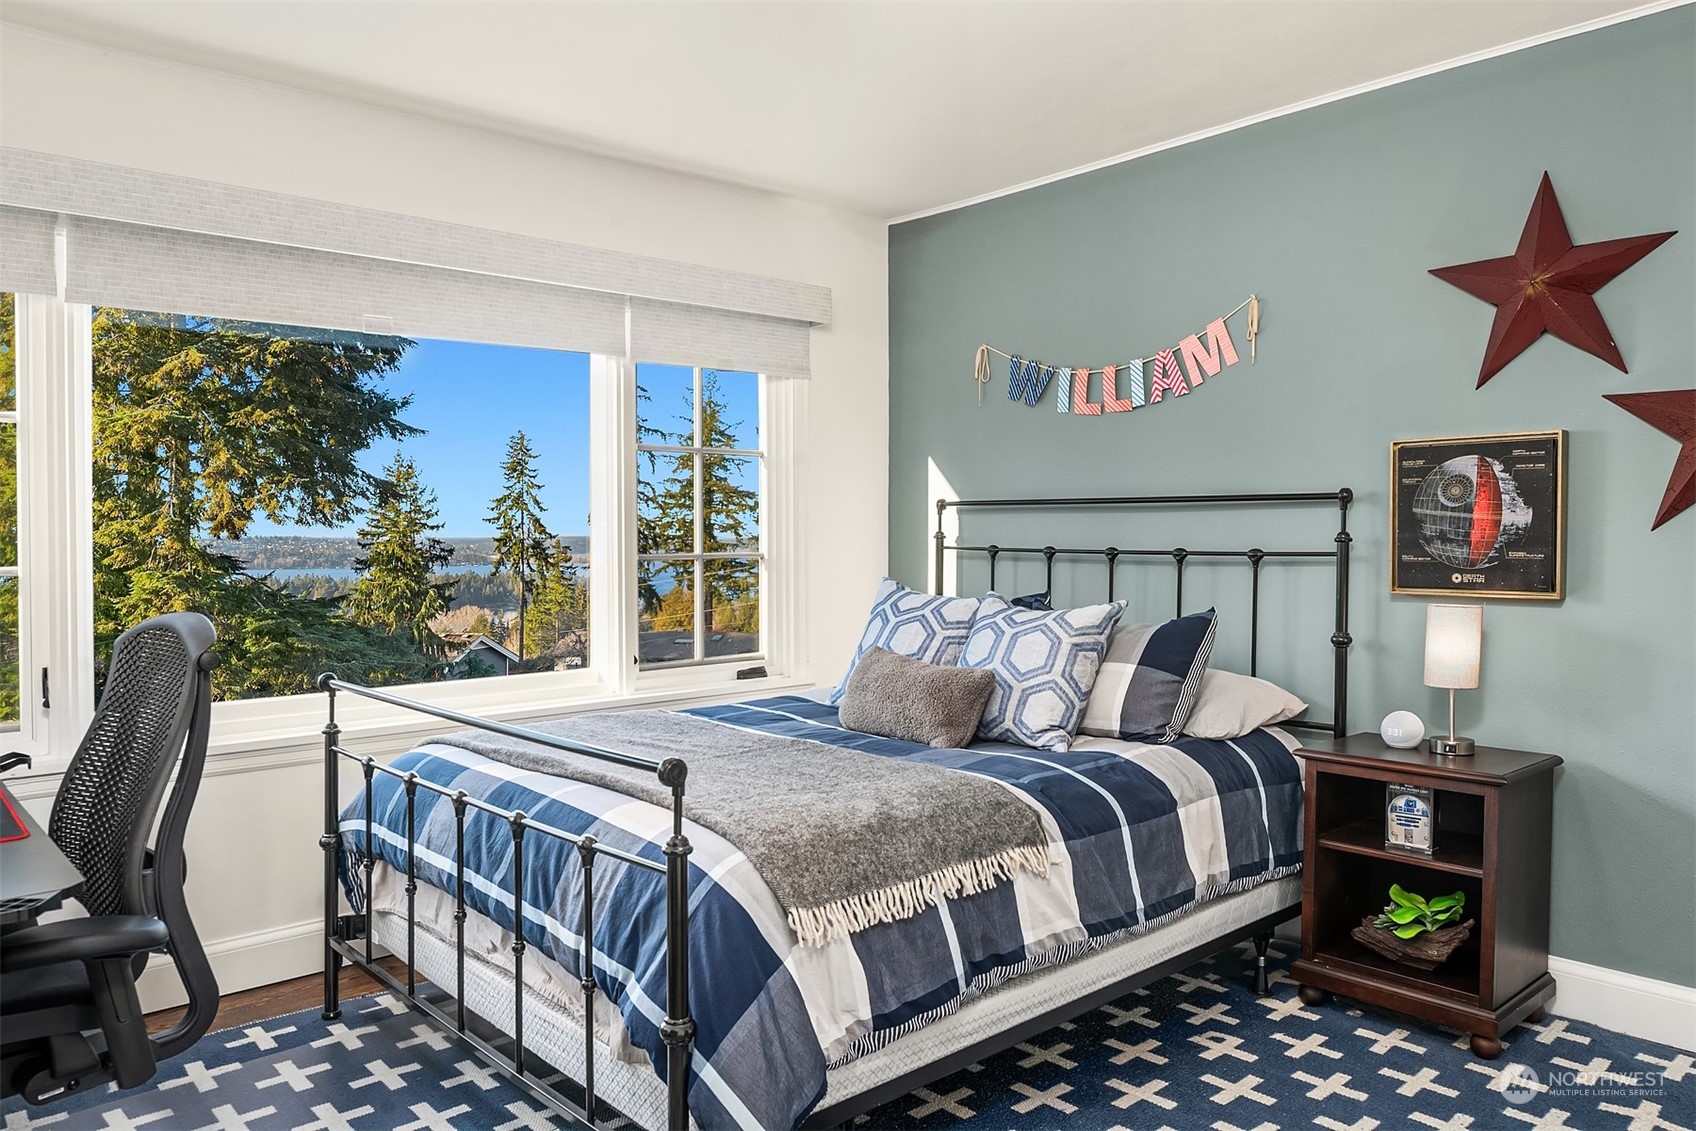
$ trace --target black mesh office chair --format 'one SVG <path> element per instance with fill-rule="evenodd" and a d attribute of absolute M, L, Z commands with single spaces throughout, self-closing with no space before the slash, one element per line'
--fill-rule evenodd
<path fill-rule="evenodd" d="M 205 1034 L 217 1012 L 218 988 L 184 901 L 184 833 L 203 770 L 209 729 L 215 633 L 208 619 L 192 612 L 156 617 L 127 631 L 116 641 L 100 707 L 62 781 L 52 810 L 48 834 L 85 877 L 75 894 L 90 916 L 25 927 L 0 934 L 0 1095 L 21 1094 L 29 1103 L 43 1103 L 114 1079 L 122 1089 L 137 1086 L 154 1075 L 156 1061 L 178 1055 Z M 189 996 L 187 1013 L 173 1028 L 149 1038 L 134 983 L 154 951 L 169 953 Z M 175 787 L 159 813 L 174 772 Z"/>

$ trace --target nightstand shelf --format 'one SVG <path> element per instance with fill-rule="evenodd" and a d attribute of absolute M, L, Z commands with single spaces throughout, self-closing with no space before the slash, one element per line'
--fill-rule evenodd
<path fill-rule="evenodd" d="M 1500 1036 L 1525 1018 L 1537 1016 L 1555 988 L 1546 966 L 1553 772 L 1561 760 L 1554 756 L 1485 748 L 1468 758 L 1447 758 L 1384 746 L 1374 734 L 1308 744 L 1298 752 L 1306 764 L 1306 813 L 1302 955 L 1290 972 L 1305 1000 L 1316 1004 L 1331 992 L 1468 1031 L 1475 1054 L 1488 1059 L 1500 1054 Z M 1428 897 L 1459 890 L 1466 897 L 1464 919 L 1473 921 L 1472 935 L 1436 971 L 1425 971 L 1384 958 L 1357 942 L 1349 932 L 1383 908 L 1392 882 Z M 1435 815 L 1434 852 L 1429 856 L 1384 845 L 1387 792 L 1389 785 L 1417 785 L 1433 790 Z"/>
<path fill-rule="evenodd" d="M 1458 970 L 1453 960 L 1436 971 L 1419 971 L 1396 963 L 1366 948 L 1346 934 L 1326 942 L 1321 952 L 1326 962 L 1340 969 L 1352 968 L 1359 976 L 1380 979 L 1428 992 L 1446 993 L 1461 1001 L 1468 1001 L 1477 997 L 1477 968 L 1475 963 Z"/>
<path fill-rule="evenodd" d="M 1483 875 L 1482 836 L 1452 831 L 1441 837 L 1436 851 L 1430 856 L 1406 850 L 1388 847 L 1384 843 L 1384 820 L 1380 818 L 1354 822 L 1320 835 L 1318 843 L 1321 849 L 1374 857 L 1436 871 L 1478 877 Z"/>

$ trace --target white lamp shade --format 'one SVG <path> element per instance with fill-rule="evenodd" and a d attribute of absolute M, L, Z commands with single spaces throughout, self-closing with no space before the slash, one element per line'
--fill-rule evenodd
<path fill-rule="evenodd" d="M 1480 605 L 1428 605 L 1425 643 L 1424 684 L 1431 687 L 1457 689 L 1476 689 L 1479 685 L 1483 609 Z"/>

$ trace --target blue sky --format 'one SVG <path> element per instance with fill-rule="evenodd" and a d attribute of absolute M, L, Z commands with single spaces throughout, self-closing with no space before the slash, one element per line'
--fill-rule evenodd
<path fill-rule="evenodd" d="M 588 532 L 589 428 L 589 355 L 581 353 L 417 338 L 383 385 L 391 394 L 413 396 L 401 419 L 424 432 L 400 441 L 379 441 L 360 457 L 362 467 L 379 474 L 400 450 L 417 464 L 422 481 L 437 493 L 443 537 L 482 537 L 491 534 L 486 522 L 490 501 L 502 490 L 500 466 L 509 436 L 522 427 L 538 456 L 537 470 L 549 529 L 562 536 Z M 690 411 L 692 371 L 686 367 L 640 365 L 638 382 L 650 398 L 640 404 L 643 421 L 675 432 L 683 429 Z M 757 447 L 757 380 L 753 375 L 728 373 L 718 383 L 729 420 L 739 421 L 737 446 Z M 248 535 L 356 533 L 358 521 L 345 530 L 279 525 L 260 518 L 249 527 Z"/>

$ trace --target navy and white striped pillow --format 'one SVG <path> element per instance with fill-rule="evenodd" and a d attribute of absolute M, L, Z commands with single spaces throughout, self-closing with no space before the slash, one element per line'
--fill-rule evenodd
<path fill-rule="evenodd" d="M 1214 608 L 1201 613 L 1191 614 L 1157 625 L 1120 625 L 1112 635 L 1079 729 L 1081 734 L 1165 744 L 1177 740 L 1198 696 L 1218 624 Z"/>

